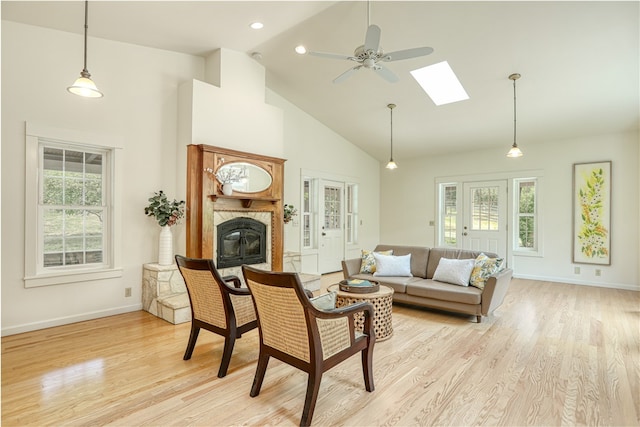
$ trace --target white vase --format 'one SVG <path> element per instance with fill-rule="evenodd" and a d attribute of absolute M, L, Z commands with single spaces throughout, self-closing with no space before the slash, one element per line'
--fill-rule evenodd
<path fill-rule="evenodd" d="M 158 265 L 172 265 L 174 261 L 173 257 L 172 242 L 172 232 L 170 226 L 162 226 L 160 234 L 159 239 Z"/>
<path fill-rule="evenodd" d="M 222 187 L 223 193 L 223 194 L 228 196 L 233 194 L 233 184 L 231 183 L 224 183 Z"/>

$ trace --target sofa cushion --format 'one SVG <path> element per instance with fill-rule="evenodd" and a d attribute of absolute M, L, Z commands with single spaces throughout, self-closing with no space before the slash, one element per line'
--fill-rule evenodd
<path fill-rule="evenodd" d="M 428 261 L 426 271 L 426 275 L 420 277 L 425 277 L 431 280 L 441 258 L 456 259 L 476 259 L 483 251 L 475 251 L 452 248 L 432 248 L 429 252 Z M 498 255 L 488 252 L 484 252 L 488 256 L 494 258 Z"/>
<path fill-rule="evenodd" d="M 375 259 L 373 255 L 375 251 L 365 250 L 363 249 L 361 252 L 362 259 L 361 264 L 360 273 L 375 273 L 376 269 L 376 264 Z M 392 255 L 394 251 L 391 250 L 387 251 L 380 252 L 385 255 Z"/>
<path fill-rule="evenodd" d="M 404 255 L 411 254 L 411 274 L 416 277 L 426 278 L 427 262 L 429 258 L 430 249 L 426 247 L 412 246 L 390 245 L 381 244 L 375 247 L 375 251 L 378 252 L 386 250 L 393 250 L 393 255 L 399 256 Z"/>
<path fill-rule="evenodd" d="M 500 271 L 504 268 L 504 258 L 490 258 L 482 252 L 476 259 L 471 275 L 469 284 L 483 290 L 488 277 Z"/>
<path fill-rule="evenodd" d="M 423 279 L 406 285 L 406 293 L 409 295 L 467 304 L 480 304 L 482 299 L 482 290 L 474 287 L 463 287 L 434 281 L 427 279 Z"/>
<path fill-rule="evenodd" d="M 411 254 L 399 256 L 389 255 L 385 255 L 378 253 L 373 253 L 376 263 L 376 271 L 373 273 L 374 277 L 383 276 L 412 277 L 410 264 L 411 260 Z"/>
<path fill-rule="evenodd" d="M 433 280 L 461 286 L 469 286 L 470 277 L 475 264 L 475 259 L 464 259 L 460 260 L 456 259 L 440 258 L 439 264 L 433 276 Z"/>

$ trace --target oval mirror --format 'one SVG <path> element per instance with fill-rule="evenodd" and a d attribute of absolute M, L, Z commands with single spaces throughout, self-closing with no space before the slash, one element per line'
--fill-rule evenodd
<path fill-rule="evenodd" d="M 263 191 L 269 188 L 272 183 L 272 177 L 266 170 L 254 164 L 243 162 L 226 163 L 219 168 L 216 174 L 218 180 L 222 183 L 226 180 L 230 180 L 234 191 L 249 193 L 254 193 Z"/>

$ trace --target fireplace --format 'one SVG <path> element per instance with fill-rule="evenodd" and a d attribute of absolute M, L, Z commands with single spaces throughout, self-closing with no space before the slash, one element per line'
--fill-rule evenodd
<path fill-rule="evenodd" d="M 267 241 L 267 228 L 265 224 L 252 218 L 242 217 L 237 217 L 217 225 L 217 269 L 239 266 L 243 264 L 259 264 L 267 262 L 266 239 Z"/>

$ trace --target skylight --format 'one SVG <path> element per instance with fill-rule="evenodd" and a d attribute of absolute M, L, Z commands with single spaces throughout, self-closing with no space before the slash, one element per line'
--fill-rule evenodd
<path fill-rule="evenodd" d="M 468 95 L 446 60 L 439 63 L 411 71 L 412 75 L 432 100 L 438 106 L 469 99 Z"/>

